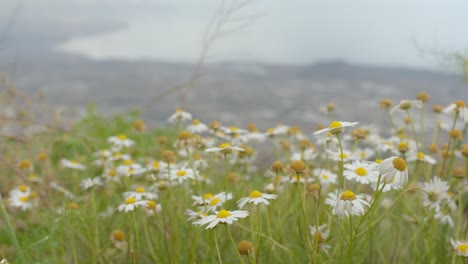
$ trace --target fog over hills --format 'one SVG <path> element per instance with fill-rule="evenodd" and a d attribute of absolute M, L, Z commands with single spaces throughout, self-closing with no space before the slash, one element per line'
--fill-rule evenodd
<path fill-rule="evenodd" d="M 458 99 L 466 99 L 468 94 L 462 76 L 414 69 L 377 67 L 350 64 L 340 61 L 333 61 L 301 66 L 271 65 L 249 62 L 238 62 L 211 64 L 205 65 L 201 73 L 188 95 L 184 108 L 206 122 L 216 119 L 229 124 L 244 126 L 252 121 L 264 129 L 280 122 L 291 125 L 297 125 L 310 130 L 318 123 L 329 121 L 324 114 L 319 112 L 319 108 L 330 101 L 337 105 L 335 118 L 342 120 L 357 121 L 366 124 L 386 124 L 387 120 L 383 111 L 378 108 L 379 99 L 389 98 L 397 102 L 402 99 L 414 99 L 418 92 L 425 91 L 432 95 L 428 105 L 439 104 L 445 105 Z M 8 64 L 8 74 L 17 87 L 32 93 L 44 92 L 46 100 L 53 106 L 67 106 L 83 110 L 89 104 L 96 104 L 101 112 L 107 115 L 125 112 L 129 109 L 138 109 L 149 104 L 175 86 L 188 82 L 195 65 L 150 61 L 136 61 L 114 60 L 95 61 L 76 56 L 51 53 L 42 53 Z M 179 90 L 164 97 L 144 109 L 141 116 L 155 124 L 162 124 L 169 115 L 180 105 L 181 91 Z"/>

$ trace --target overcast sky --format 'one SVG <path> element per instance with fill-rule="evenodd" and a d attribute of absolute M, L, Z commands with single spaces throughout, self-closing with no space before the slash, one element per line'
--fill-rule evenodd
<path fill-rule="evenodd" d="M 250 60 L 273 63 L 304 64 L 325 60 L 341 59 L 352 63 L 430 68 L 440 67 L 440 57 L 435 57 L 423 51 L 435 51 L 445 53 L 462 52 L 468 49 L 468 37 L 466 33 L 468 1 L 442 1 L 438 0 L 386 1 L 365 0 L 357 1 L 330 0 L 324 1 L 302 0 L 258 0 L 238 12 L 238 17 L 257 17 L 246 29 L 230 34 L 216 42 L 210 51 L 209 61 L 230 60 Z M 59 50 L 78 53 L 95 58 L 158 59 L 176 61 L 194 62 L 200 52 L 203 33 L 210 19 L 220 4 L 221 0 L 79 0 L 72 1 L 56 0 L 24 0 L 15 26 L 11 28 L 11 37 L 25 32 L 38 38 L 49 36 L 55 32 L 66 32 L 70 34 L 62 43 L 56 44 Z M 0 28 L 8 22 L 8 14 L 13 12 L 16 0 L 0 0 Z M 89 29 L 113 23 L 120 26 L 113 31 L 90 35 Z M 80 31 L 80 27 L 86 27 L 86 31 Z"/>

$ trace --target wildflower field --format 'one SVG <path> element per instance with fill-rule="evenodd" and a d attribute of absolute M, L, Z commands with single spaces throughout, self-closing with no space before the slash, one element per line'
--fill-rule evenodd
<path fill-rule="evenodd" d="M 66 130 L 49 128 L 28 136 L 23 140 L 3 138 L 1 148 L 2 174 L 0 183 L 2 222 L 0 233 L 0 259 L 4 257 L 3 263 L 315 263 L 465 263 L 468 256 L 468 144 L 463 144 L 468 122 L 468 109 L 463 101 L 433 103 L 426 93 L 419 93 L 416 99 L 405 99 L 398 103 L 385 99 L 374 104 L 387 120 L 387 127 L 379 129 L 363 120 L 340 121 L 334 114 L 334 106 L 330 103 L 325 111 L 330 123 L 317 126 L 315 131 L 300 130 L 301 124 L 288 124 L 288 120 L 277 120 L 283 124 L 260 130 L 252 123 L 242 129 L 236 124 L 224 124 L 214 120 L 198 120 L 195 114 L 179 109 L 168 119 L 167 126 L 153 129 L 134 113 L 106 119 L 92 112 Z"/>

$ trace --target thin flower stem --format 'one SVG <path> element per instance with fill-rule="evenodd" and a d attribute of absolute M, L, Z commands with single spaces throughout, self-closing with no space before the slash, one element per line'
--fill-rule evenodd
<path fill-rule="evenodd" d="M 343 173 L 344 173 L 344 161 L 342 144 L 340 135 L 338 134 L 336 134 L 338 140 L 340 151 L 340 161 L 341 159 L 339 174 L 339 185 L 337 186 L 341 186 L 342 185 L 343 190 L 346 190 L 346 184 Z"/>
<path fill-rule="evenodd" d="M 410 120 L 410 125 L 413 135 L 414 139 L 416 143 L 416 147 L 418 152 L 419 152 L 421 148 L 420 147 L 420 142 L 418 140 L 418 136 L 416 132 L 415 126 L 413 121 L 412 121 L 409 109 L 406 110 L 407 115 Z"/>
<path fill-rule="evenodd" d="M 230 231 L 228 225 L 224 225 L 229 237 L 233 247 L 235 251 L 237 256 L 238 256 L 240 263 L 243 263 L 243 260 L 240 254 L 237 249 L 237 247 L 234 241 Z"/>
<path fill-rule="evenodd" d="M 214 237 L 215 247 L 217 252 L 217 256 L 219 264 L 222 264 L 223 262 L 221 256 L 221 254 L 219 248 L 216 232 L 217 232 L 216 228 L 215 230 L 213 230 Z M 237 252 L 237 249 L 236 250 Z"/>
<path fill-rule="evenodd" d="M 94 221 L 94 231 L 95 238 L 94 236 L 95 242 L 95 247 L 93 247 L 93 262 L 96 262 L 97 252 L 100 252 L 99 230 L 96 204 L 95 197 L 95 188 L 92 188 L 91 193 L 91 205 L 93 212 L 94 216 L 96 216 L 95 220 Z"/>
<path fill-rule="evenodd" d="M 5 207 L 3 199 L 1 193 L 0 195 L 0 209 L 3 219 L 5 223 L 8 234 L 18 256 L 21 263 L 27 263 L 26 258 L 18 242 L 15 231 L 11 222 L 8 214 Z"/>
<path fill-rule="evenodd" d="M 72 229 L 72 235 L 71 233 L 72 239 L 71 237 L 72 241 L 71 240 L 72 244 L 72 251 L 74 264 L 78 264 L 79 263 L 77 258 L 76 243 L 76 239 L 75 234 Z"/>
<path fill-rule="evenodd" d="M 443 175 L 445 169 L 446 163 L 447 160 L 446 155 L 443 155 L 443 159 L 441 169 L 439 174 L 442 179 L 444 177 L 444 173 Z M 460 113 L 456 112 L 452 126 L 451 130 L 452 132 L 455 127 L 458 116 L 458 114 Z M 448 151 L 450 151 L 450 149 L 452 141 L 452 137 L 449 137 L 448 145 L 447 150 Z"/>
<path fill-rule="evenodd" d="M 390 113 L 390 112 L 389 108 L 386 108 L 386 112 L 389 119 L 394 132 L 398 131 L 397 130 L 396 126 Z"/>
<path fill-rule="evenodd" d="M 137 251 L 140 251 L 141 249 L 141 247 L 139 237 L 138 227 L 136 219 L 135 212 L 133 211 L 131 212 L 134 226 L 134 230 L 137 244 Z"/>
<path fill-rule="evenodd" d="M 150 252 L 151 258 L 152 256 L 153 261 L 158 262 L 158 258 L 157 258 L 156 254 L 153 249 L 153 244 L 149 234 L 148 224 L 149 222 L 147 218 L 145 222 L 143 225 L 144 230 L 145 238 L 146 239 L 148 248 Z"/>
<path fill-rule="evenodd" d="M 310 239 L 309 234 L 307 221 L 306 214 L 305 206 L 304 197 L 301 190 L 301 187 L 298 180 L 298 182 L 296 183 L 298 187 L 301 205 L 303 220 L 304 224 L 304 228 L 303 232 L 305 232 L 306 246 L 307 244 L 308 249 L 311 259 L 313 259 L 313 248 L 310 242 Z M 299 179 L 298 175 L 295 176 Z"/>

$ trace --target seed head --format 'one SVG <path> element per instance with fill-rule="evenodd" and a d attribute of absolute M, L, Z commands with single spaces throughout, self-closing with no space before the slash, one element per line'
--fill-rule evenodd
<path fill-rule="evenodd" d="M 432 108 L 433 112 L 434 112 L 438 114 L 442 112 L 443 106 L 438 104 L 439 105 L 434 105 Z"/>
<path fill-rule="evenodd" d="M 426 103 L 428 101 L 429 97 L 430 97 L 428 93 L 424 92 L 420 92 L 416 97 L 416 99 L 422 101 L 424 103 Z"/>
<path fill-rule="evenodd" d="M 237 247 L 237 249 L 240 255 L 248 255 L 252 252 L 254 247 L 252 243 L 246 240 L 241 240 L 243 241 L 240 241 Z"/>
<path fill-rule="evenodd" d="M 283 170 L 284 166 L 284 164 L 280 161 L 276 161 L 274 162 L 273 162 L 271 167 L 274 172 L 279 172 Z"/>
<path fill-rule="evenodd" d="M 386 109 L 390 108 L 393 104 L 393 102 L 389 99 L 382 99 L 380 102 L 380 108 Z"/>
<path fill-rule="evenodd" d="M 114 241 L 123 241 L 125 239 L 125 235 L 123 231 L 121 230 L 117 229 L 112 232 L 112 237 Z"/>

